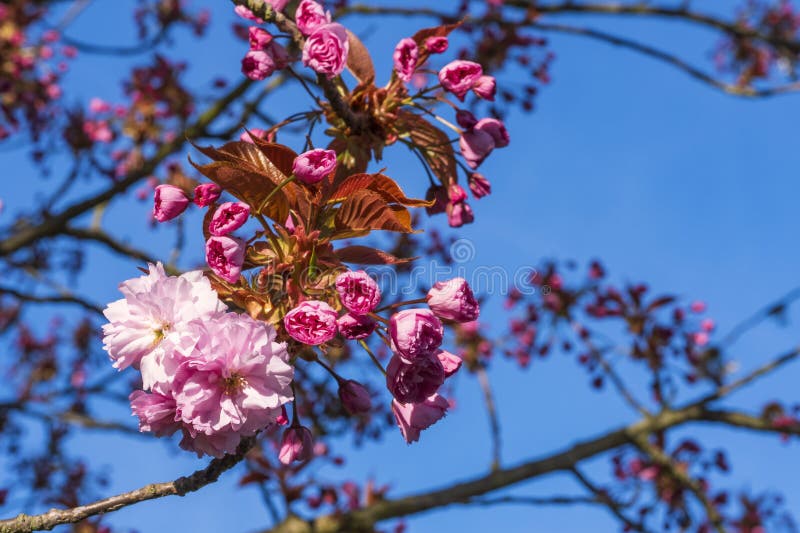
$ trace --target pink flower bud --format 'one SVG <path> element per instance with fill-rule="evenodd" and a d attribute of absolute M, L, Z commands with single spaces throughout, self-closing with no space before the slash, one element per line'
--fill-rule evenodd
<path fill-rule="evenodd" d="M 273 36 L 268 31 L 252 25 L 248 31 L 249 42 L 251 50 L 264 50 L 267 46 L 273 40 Z"/>
<path fill-rule="evenodd" d="M 410 362 L 417 358 L 431 353 L 441 345 L 443 338 L 443 325 L 433 312 L 427 309 L 408 309 L 394 314 L 390 320 L 389 332 L 393 344 L 393 348 L 406 362 Z"/>
<path fill-rule="evenodd" d="M 700 324 L 701 329 L 706 332 L 710 332 L 714 330 L 715 328 L 715 323 L 713 319 L 707 318 L 703 320 L 702 320 Z"/>
<path fill-rule="evenodd" d="M 294 159 L 292 170 L 294 175 L 302 182 L 308 184 L 313 184 L 322 180 L 334 171 L 337 163 L 335 151 L 323 149 L 315 149 L 302 153 Z"/>
<path fill-rule="evenodd" d="M 480 64 L 474 62 L 462 60 L 457 60 L 450 63 L 441 69 L 439 73 L 439 80 L 444 89 L 454 94 L 459 100 L 463 101 L 466 94 L 476 83 L 483 74 L 483 70 Z"/>
<path fill-rule="evenodd" d="M 477 118 L 475 117 L 473 113 L 467 110 L 459 109 L 456 113 L 456 120 L 459 126 L 467 130 L 471 130 L 478 122 Z"/>
<path fill-rule="evenodd" d="M 322 25 L 329 24 L 331 20 L 330 14 L 325 12 L 323 6 L 313 0 L 302 0 L 298 6 L 295 13 L 295 22 L 300 32 L 305 36 L 310 35 L 318 27 Z"/>
<path fill-rule="evenodd" d="M 494 118 L 484 118 L 477 122 L 473 129 L 476 131 L 482 131 L 491 135 L 494 141 L 496 148 L 501 148 L 507 146 L 510 142 L 510 137 L 503 122 Z"/>
<path fill-rule="evenodd" d="M 448 38 L 444 36 L 434 36 L 426 39 L 424 44 L 426 49 L 432 54 L 437 54 L 444 53 L 448 49 L 449 43 Z"/>
<path fill-rule="evenodd" d="M 183 190 L 176 186 L 165 184 L 155 187 L 154 200 L 153 217 L 160 222 L 164 222 L 175 218 L 185 211 L 189 204 L 189 200 Z"/>
<path fill-rule="evenodd" d="M 287 333 L 294 339 L 304 344 L 311 345 L 318 345 L 330 341 L 337 333 L 337 313 L 326 302 L 315 300 L 310 300 L 301 303 L 284 316 L 283 322 Z"/>
<path fill-rule="evenodd" d="M 372 319 L 365 315 L 359 315 L 347 313 L 338 318 L 337 322 L 338 330 L 343 337 L 350 340 L 359 340 L 368 337 L 377 328 L 377 323 Z"/>
<path fill-rule="evenodd" d="M 459 142 L 461 153 L 470 168 L 475 169 L 485 160 L 495 147 L 495 142 L 493 137 L 489 132 L 475 129 L 471 131 L 465 131 L 461 136 Z"/>
<path fill-rule="evenodd" d="M 458 203 L 448 205 L 446 211 L 448 219 L 448 224 L 452 227 L 456 228 L 474 222 L 474 215 L 471 207 L 465 202 L 460 202 Z"/>
<path fill-rule="evenodd" d="M 372 407 L 371 397 L 367 389 L 361 384 L 353 380 L 342 380 L 339 385 L 338 394 L 344 408 L 352 415 L 360 414 L 369 412 Z"/>
<path fill-rule="evenodd" d="M 206 243 L 206 261 L 213 272 L 222 279 L 230 283 L 236 283 L 239 278 L 244 260 L 245 244 L 242 240 L 226 236 L 211 236 Z"/>
<path fill-rule="evenodd" d="M 448 378 L 457 372 L 462 365 L 463 361 L 461 357 L 444 350 L 439 350 L 436 355 L 443 367 L 445 375 L 445 378 Z"/>
<path fill-rule="evenodd" d="M 428 215 L 432 215 L 445 212 L 448 201 L 448 197 L 447 190 L 442 186 L 431 186 L 426 193 L 426 201 L 434 201 L 433 206 L 426 207 L 426 211 Z"/>
<path fill-rule="evenodd" d="M 419 440 L 420 432 L 426 429 L 444 417 L 449 407 L 449 402 L 442 396 L 435 394 L 426 399 L 422 402 L 414 404 L 405 404 L 401 403 L 396 400 L 392 401 L 392 411 L 396 421 L 406 442 L 410 444 Z"/>
<path fill-rule="evenodd" d="M 209 224 L 208 230 L 212 235 L 219 236 L 226 235 L 241 227 L 248 220 L 250 213 L 250 206 L 242 202 L 225 202 L 218 207 L 213 216 Z"/>
<path fill-rule="evenodd" d="M 307 38 L 302 53 L 303 64 L 311 68 L 316 72 L 332 78 L 340 74 L 344 69 L 347 63 L 347 57 L 349 53 L 349 42 L 345 28 L 336 22 L 317 26 Z"/>
<path fill-rule="evenodd" d="M 89 105 L 89 109 L 91 113 L 98 114 L 107 112 L 111 110 L 111 105 L 99 98 L 96 97 L 91 99 Z"/>
<path fill-rule="evenodd" d="M 403 38 L 397 45 L 393 54 L 394 68 L 397 74 L 398 78 L 407 83 L 411 80 L 416 68 L 419 52 L 416 42 L 410 38 Z"/>
<path fill-rule="evenodd" d="M 411 363 L 404 362 L 398 355 L 393 356 L 386 368 L 386 379 L 387 387 L 398 402 L 405 403 L 413 403 L 420 402 L 438 391 L 445 379 L 445 372 L 442 364 L 435 354 L 427 354 L 417 358 Z"/>
<path fill-rule="evenodd" d="M 280 462 L 286 466 L 296 461 L 305 461 L 310 460 L 313 456 L 313 437 L 310 430 L 303 426 L 295 426 L 287 428 L 284 433 L 278 456 Z"/>
<path fill-rule="evenodd" d="M 381 301 L 381 292 L 376 282 L 363 270 L 345 272 L 339 275 L 336 279 L 335 286 L 342 304 L 350 312 L 357 315 L 364 315 L 373 311 Z"/>
<path fill-rule="evenodd" d="M 200 207 L 205 207 L 214 203 L 218 200 L 221 194 L 221 189 L 216 183 L 205 183 L 197 186 L 194 191 L 194 198 L 193 200 L 196 205 Z"/>
<path fill-rule="evenodd" d="M 472 88 L 475 94 L 481 98 L 490 101 L 494 101 L 496 92 L 496 81 L 493 76 L 483 75 L 476 82 Z"/>
<path fill-rule="evenodd" d="M 459 185 L 453 182 L 448 188 L 448 198 L 450 203 L 454 204 L 465 201 L 468 197 L 466 191 Z"/>
<path fill-rule="evenodd" d="M 690 308 L 691 312 L 699 314 L 705 312 L 707 306 L 706 306 L 705 302 L 701 301 L 695 301 L 691 303 Z"/>
<path fill-rule="evenodd" d="M 491 192 L 491 185 L 488 179 L 481 174 L 477 173 L 474 173 L 469 176 L 469 188 L 475 198 L 479 199 L 490 194 Z"/>
<path fill-rule="evenodd" d="M 241 72 L 254 81 L 260 81 L 272 75 L 275 71 L 286 67 L 289 63 L 289 59 L 288 52 L 281 45 L 274 41 L 265 45 L 263 49 L 253 50 L 248 51 L 241 63 Z"/>
<path fill-rule="evenodd" d="M 445 281 L 435 283 L 427 295 L 428 305 L 438 317 L 459 322 L 469 322 L 477 319 L 480 313 L 479 305 L 469 285 L 464 278 L 458 277 Z"/>

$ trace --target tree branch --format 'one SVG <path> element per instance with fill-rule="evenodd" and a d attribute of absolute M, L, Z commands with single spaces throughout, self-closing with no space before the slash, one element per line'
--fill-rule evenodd
<path fill-rule="evenodd" d="M 64 510 L 54 509 L 46 513 L 32 516 L 21 514 L 14 519 L 0 520 L 0 533 L 28 533 L 39 530 L 50 530 L 59 525 L 79 522 L 89 517 L 114 511 L 140 502 L 172 495 L 182 496 L 215 482 L 223 472 L 227 471 L 240 462 L 255 443 L 255 436 L 242 440 L 235 454 L 212 460 L 205 469 L 199 470 L 188 476 L 182 477 L 174 481 L 148 485 L 139 489 L 81 506 Z"/>
<path fill-rule="evenodd" d="M 0 257 L 8 255 L 40 239 L 53 236 L 62 232 L 69 221 L 110 200 L 153 172 L 168 157 L 182 148 L 188 139 L 202 136 L 208 126 L 226 110 L 229 105 L 243 95 L 252 84 L 252 80 L 246 79 L 238 84 L 229 92 L 209 107 L 185 132 L 185 137 L 178 136 L 173 140 L 162 145 L 155 155 L 148 160 L 140 167 L 100 193 L 72 205 L 36 225 L 21 228 L 11 236 L 0 242 Z"/>

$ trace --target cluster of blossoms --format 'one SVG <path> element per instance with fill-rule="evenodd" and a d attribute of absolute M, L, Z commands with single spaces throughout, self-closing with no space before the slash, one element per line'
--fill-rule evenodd
<path fill-rule="evenodd" d="M 61 96 L 60 76 L 67 70 L 67 60 L 76 56 L 77 52 L 73 46 L 60 46 L 61 35 L 55 30 L 49 30 L 36 37 L 29 30 L 31 25 L 41 19 L 44 14 L 44 9 L 20 0 L 14 0 L 0 4 L 0 142 L 18 129 L 21 121 L 26 120 L 35 138 L 44 130 L 52 117 L 50 104 Z"/>
<path fill-rule="evenodd" d="M 494 149 L 508 146 L 510 137 L 502 121 L 491 117 L 478 120 L 469 110 L 457 109 L 456 118 L 460 129 L 455 129 L 459 136 L 460 152 L 468 167 L 473 170 L 478 168 Z M 465 60 L 454 60 L 439 70 L 438 77 L 442 89 L 454 95 L 461 103 L 464 99 L 470 91 L 483 100 L 494 101 L 496 93 L 496 81 L 494 77 L 485 74 L 480 64 Z M 395 76 L 405 83 L 412 82 L 427 56 L 445 52 L 450 45 L 447 36 L 435 35 L 426 38 L 421 47 L 413 38 L 404 38 L 397 44 L 393 55 Z M 473 211 L 466 201 L 467 195 L 463 188 L 454 182 L 448 186 L 432 186 L 427 198 L 436 202 L 428 211 L 429 215 L 446 211 L 450 226 L 459 227 L 474 221 Z M 491 193 L 491 185 L 483 175 L 471 171 L 468 176 L 469 187 L 477 200 Z"/>
<path fill-rule="evenodd" d="M 295 24 L 305 39 L 302 52 L 302 63 L 316 72 L 330 78 L 337 76 L 345 69 L 349 52 L 349 40 L 347 31 L 340 23 L 332 22 L 330 13 L 325 11 L 321 5 L 313 0 L 301 0 L 295 12 Z M 252 80 L 263 80 L 275 71 L 287 67 L 291 60 L 285 48 L 275 42 L 272 35 L 264 29 L 254 26 L 249 28 L 250 50 L 242 60 L 242 72 Z M 244 18 L 260 24 L 265 23 L 243 6 L 236 6 L 235 12 Z M 274 0 L 267 3 L 276 11 L 281 11 L 286 7 L 287 1 Z"/>
<path fill-rule="evenodd" d="M 362 341 L 376 332 L 394 353 L 385 371 L 387 387 L 393 396 L 392 410 L 406 442 L 418 441 L 419 433 L 443 417 L 450 404 L 437 393 L 446 378 L 454 374 L 461 366 L 461 358 L 440 348 L 444 335 L 442 320 L 457 322 L 472 322 L 479 316 L 479 305 L 466 281 L 462 277 L 436 283 L 429 291 L 426 300 L 428 307 L 403 310 L 395 313 L 387 320 L 375 313 L 382 297 L 378 284 L 365 272 L 360 270 L 343 272 L 336 279 L 335 286 L 339 301 L 345 311 L 340 315 L 327 301 L 311 300 L 301 303 L 285 315 L 283 323 L 288 335 L 304 345 L 319 346 L 333 340 L 338 332 L 344 339 Z M 352 412 L 367 412 L 371 406 L 362 386 L 351 380 L 345 381 L 336 376 L 340 383 L 340 395 L 346 408 Z"/>
<path fill-rule="evenodd" d="M 198 453 L 218 456 L 235 451 L 242 437 L 251 436 L 271 424 L 285 423 L 286 416 L 282 406 L 293 399 L 290 384 L 294 375 L 285 343 L 277 343 L 275 329 L 246 315 L 228 312 L 201 271 L 189 272 L 180 276 L 167 276 L 160 265 L 150 265 L 147 275 L 124 282 L 120 287 L 124 297 L 108 305 L 104 313 L 109 321 L 103 328 L 105 349 L 119 371 L 130 366 L 140 371 L 143 388 L 130 394 L 132 412 L 139 418 L 140 429 L 161 436 L 171 435 L 180 430 L 183 435 L 181 446 Z"/>
<path fill-rule="evenodd" d="M 230 235 L 248 221 L 252 212 L 250 206 L 243 202 L 225 202 L 217 204 L 223 190 L 215 183 L 205 183 L 195 186 L 191 200 L 181 187 L 169 184 L 162 184 L 155 187 L 154 194 L 153 218 L 159 222 L 165 222 L 180 216 L 192 202 L 199 207 L 211 207 L 215 209 L 208 225 L 210 236 L 206 242 L 206 259 L 209 266 L 220 278 L 230 283 L 236 283 L 239 279 L 245 257 L 245 241 Z M 293 162 L 292 168 L 293 172 L 287 182 L 296 180 L 311 188 L 335 171 L 337 163 L 335 150 L 312 149 L 297 156 Z M 256 132 L 244 132 L 243 141 L 253 143 L 249 136 Z M 287 226 L 292 222 L 289 218 Z"/>

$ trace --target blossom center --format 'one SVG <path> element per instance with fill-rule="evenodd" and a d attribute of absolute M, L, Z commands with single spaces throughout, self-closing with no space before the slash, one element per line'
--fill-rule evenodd
<path fill-rule="evenodd" d="M 238 373 L 233 373 L 232 375 L 223 378 L 222 383 L 223 393 L 227 395 L 233 395 L 239 392 L 243 389 L 246 384 L 246 379 Z"/>

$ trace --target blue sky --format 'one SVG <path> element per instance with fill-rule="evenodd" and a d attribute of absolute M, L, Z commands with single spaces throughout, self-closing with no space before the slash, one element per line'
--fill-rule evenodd
<path fill-rule="evenodd" d="M 513 143 L 488 159 L 481 170 L 493 183 L 493 195 L 473 203 L 477 221 L 457 234 L 473 242 L 478 253 L 469 266 L 500 265 L 509 268 L 539 264 L 544 258 L 603 260 L 616 281 L 647 281 L 655 289 L 705 301 L 721 332 L 799 283 L 800 258 L 796 238 L 799 158 L 797 129 L 800 95 L 752 102 L 722 95 L 665 66 L 626 51 L 576 37 L 551 36 L 553 84 L 541 91 L 534 114 L 514 113 L 507 122 Z M 523 372 L 500 359 L 491 369 L 501 416 L 506 464 L 542 455 L 632 419 L 612 393 L 591 392 L 585 373 L 568 357 L 553 356 Z M 346 468 L 322 472 L 333 479 L 363 479 L 370 476 L 392 485 L 395 496 L 484 473 L 490 464 L 487 425 L 476 381 L 464 373 L 457 377 L 458 408 L 413 446 L 407 446 L 391 432 L 383 441 L 351 452 Z M 111 523 L 149 533 L 171 530 L 206 532 L 254 530 L 268 523 L 256 490 L 235 490 L 235 474 L 215 485 L 185 498 L 168 498 L 119 511 L 110 517 Z M 618 530 L 603 510 L 580 508 L 453 508 L 409 519 L 412 533 L 448 531 L 482 532 L 494 527 L 506 532 L 555 531 L 562 533 Z M 203 465 L 171 443 L 96 434 L 73 442 L 74 447 L 115 473 L 109 493 L 175 478 Z M 783 473 L 800 468 L 796 445 L 782 445 L 776 437 L 692 428 L 711 446 L 727 446 L 731 452 L 733 473 L 724 480 L 726 486 L 759 490 L 782 487 L 790 508 L 800 508 L 800 481 Z M 217 75 L 237 79 L 238 62 L 245 48 L 231 38 L 229 27 L 234 18 L 227 2 L 197 2 L 213 9 L 211 37 L 200 41 L 181 35 L 176 41 L 176 54 L 192 61 L 188 77 L 205 87 Z M 662 44 L 708 66 L 714 37 L 678 24 L 581 18 L 573 20 Z M 88 41 L 110 44 L 132 35 L 127 16 L 134 2 L 94 2 L 77 20 L 69 35 Z M 71 97 L 119 99 L 118 78 L 129 64 L 115 59 L 87 58 L 78 61 L 68 80 Z M 739 343 L 732 352 L 743 368 L 750 368 L 797 342 L 797 328 L 766 325 Z M 367 31 L 380 73 L 387 75 L 393 44 L 428 22 L 397 18 L 382 24 L 354 22 L 352 28 Z M 116 299 L 116 283 L 132 275 L 130 265 L 97 253 L 98 261 L 80 282 L 99 303 Z M 128 230 L 132 243 L 150 238 L 149 248 L 165 257 L 171 243 L 169 231 L 145 229 L 147 204 L 132 203 L 110 210 L 106 218 L 113 228 L 141 219 L 140 229 Z M 736 403 L 756 409 L 771 399 L 796 402 L 798 368 L 794 367 L 736 395 Z M 4 224 L 29 193 L 17 185 L 35 177 L 22 152 L 0 154 L 18 180 L 0 180 L 0 195 L 8 206 L 0 221 Z M 412 159 L 388 154 L 386 165 L 409 193 L 424 195 L 425 179 Z M 567 476 L 550 476 L 516 488 L 516 494 L 547 495 L 578 492 Z M 496 295 L 483 312 L 490 327 L 505 328 Z M 592 462 L 588 470 L 601 480 L 609 471 L 607 459 Z M 279 104 L 305 105 L 299 91 L 281 97 Z M 513 73 L 499 81 L 514 83 Z"/>

